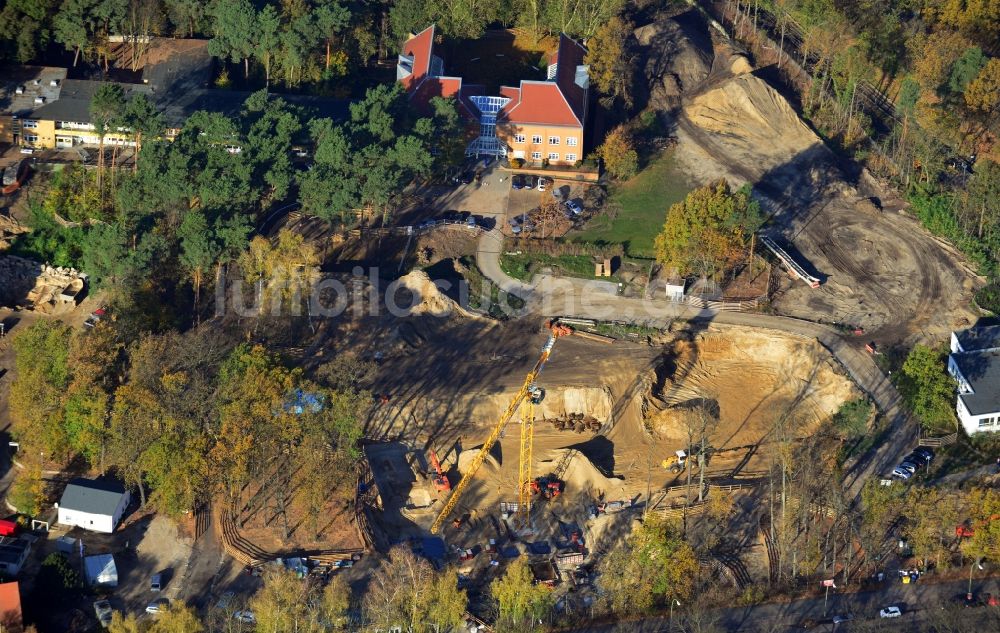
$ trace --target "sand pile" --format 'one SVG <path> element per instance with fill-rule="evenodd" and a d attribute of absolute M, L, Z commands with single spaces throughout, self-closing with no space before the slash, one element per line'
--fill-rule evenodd
<path fill-rule="evenodd" d="M 751 177 L 758 178 L 770 171 L 783 167 L 807 151 L 825 149 L 818 137 L 800 118 L 788 101 L 762 79 L 750 74 L 745 74 L 733 78 L 693 99 L 683 110 L 687 122 L 695 128 L 696 139 L 710 154 L 726 156 L 729 162 L 740 165 Z"/>
<path fill-rule="evenodd" d="M 646 424 L 663 439 L 683 443 L 686 437 L 684 403 L 700 398 L 715 400 L 719 404 L 720 422 L 712 438 L 713 447 L 724 448 L 754 444 L 770 435 L 777 420 L 787 416 L 794 426 L 792 434 L 797 437 L 813 434 L 819 424 L 834 414 L 842 402 L 859 396 L 855 387 L 819 345 L 811 340 L 789 336 L 777 336 L 768 331 L 740 330 L 724 334 L 710 333 L 698 338 L 691 353 L 689 370 L 679 372 L 676 381 L 665 384 L 663 399 L 670 406 L 651 415 Z"/>
<path fill-rule="evenodd" d="M 423 270 L 414 270 L 398 279 L 399 287 L 397 291 L 398 299 L 397 304 L 402 307 L 408 305 L 413 306 L 409 309 L 411 314 L 429 314 L 435 316 L 447 316 L 458 306 L 455 302 L 443 294 L 440 289 Z M 411 298 L 408 303 L 402 295 L 408 292 Z"/>
<path fill-rule="evenodd" d="M 649 92 L 649 104 L 659 110 L 667 110 L 676 105 L 677 99 L 682 93 L 689 92 L 708 77 L 712 68 L 714 56 L 711 39 L 704 23 L 696 13 L 692 11 L 670 19 L 660 20 L 636 29 L 634 34 L 639 45 L 640 54 L 645 60 L 642 70 Z"/>
<path fill-rule="evenodd" d="M 560 478 L 566 483 L 566 491 L 568 495 L 583 494 L 595 499 L 607 498 L 616 499 L 624 495 L 624 479 L 610 478 L 601 473 L 588 458 L 577 450 L 569 449 L 558 449 L 545 452 L 541 457 L 545 460 L 543 466 L 550 462 L 558 465 L 565 460 L 565 467 Z M 539 474 L 547 474 L 543 467 Z"/>

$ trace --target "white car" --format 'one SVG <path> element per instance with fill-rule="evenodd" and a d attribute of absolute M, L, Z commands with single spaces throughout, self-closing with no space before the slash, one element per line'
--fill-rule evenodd
<path fill-rule="evenodd" d="M 160 598 L 148 604 L 145 610 L 148 613 L 154 614 L 158 614 L 166 611 L 169 605 L 168 599 L 164 598 Z"/>
<path fill-rule="evenodd" d="M 902 613 L 899 607 L 894 606 L 890 606 L 880 610 L 879 614 L 880 618 L 895 618 L 900 617 Z"/>
<path fill-rule="evenodd" d="M 537 182 L 537 191 L 545 191 L 551 182 L 549 178 L 540 177 Z"/>
<path fill-rule="evenodd" d="M 905 481 L 912 477 L 912 473 L 904 469 L 897 467 L 891 473 L 893 477 L 896 477 Z"/>
<path fill-rule="evenodd" d="M 581 205 L 577 201 L 573 200 L 568 200 L 564 205 L 575 215 L 580 214 L 583 210 Z"/>

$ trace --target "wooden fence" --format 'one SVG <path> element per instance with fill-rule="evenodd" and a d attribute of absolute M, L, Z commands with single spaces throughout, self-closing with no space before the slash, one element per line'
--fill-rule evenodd
<path fill-rule="evenodd" d="M 956 432 L 949 435 L 938 437 L 922 437 L 918 439 L 918 446 L 927 447 L 940 447 L 953 444 L 957 441 L 958 433 Z"/>

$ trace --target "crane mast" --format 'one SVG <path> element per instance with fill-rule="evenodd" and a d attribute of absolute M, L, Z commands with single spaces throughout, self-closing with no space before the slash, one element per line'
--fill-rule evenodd
<path fill-rule="evenodd" d="M 444 522 L 454 509 L 463 493 L 470 483 L 508 423 L 526 397 L 536 389 L 534 384 L 537 377 L 542 370 L 550 355 L 557 338 L 572 333 L 570 328 L 554 322 L 549 325 L 549 336 L 536 363 L 525 379 L 521 387 L 499 418 L 492 431 L 460 480 L 432 525 L 430 530 L 434 535 L 439 532 Z M 530 494 L 530 474 L 531 438 L 530 433 L 533 428 L 533 412 L 529 411 L 529 415 L 522 426 L 520 462 L 519 467 L 519 500 L 523 494 Z M 528 480 L 521 481 L 527 472 Z M 526 440 L 529 445 L 525 451 Z M 521 491 L 528 487 L 527 493 Z"/>

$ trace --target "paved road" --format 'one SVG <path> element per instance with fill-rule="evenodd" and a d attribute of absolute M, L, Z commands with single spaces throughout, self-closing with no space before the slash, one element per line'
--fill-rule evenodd
<path fill-rule="evenodd" d="M 901 630 L 913 630 L 941 616 L 940 612 L 954 597 L 967 592 L 968 580 L 962 580 L 936 584 L 903 585 L 899 583 L 891 583 L 877 590 L 860 593 L 838 594 L 832 590 L 825 613 L 823 597 L 800 600 L 781 604 L 765 604 L 753 607 L 725 609 L 708 613 L 707 620 L 715 621 L 717 627 L 728 632 L 758 632 L 775 633 L 798 629 L 808 620 L 816 620 L 817 626 L 812 630 L 822 632 L 834 630 L 845 633 L 863 628 L 864 621 L 879 620 L 878 613 L 882 608 L 892 605 L 900 606 L 904 613 L 895 623 Z M 608 633 L 624 631 L 639 633 L 667 633 L 670 629 L 669 617 L 654 617 L 637 621 L 597 625 L 574 629 L 575 633 Z M 996 595 L 1000 586 L 995 579 L 973 582 L 974 593 L 990 592 Z M 852 614 L 853 620 L 835 626 L 832 622 L 833 615 Z M 679 614 L 674 624 L 679 624 Z"/>
<path fill-rule="evenodd" d="M 865 481 L 875 476 L 887 475 L 903 455 L 916 446 L 918 427 L 901 406 L 901 396 L 858 341 L 845 339 L 833 328 L 799 319 L 755 313 L 707 310 L 663 300 L 623 297 L 609 291 L 607 282 L 537 276 L 528 284 L 509 277 L 500 267 L 499 260 L 503 237 L 495 230 L 481 235 L 477 252 L 477 264 L 484 275 L 505 292 L 517 295 L 526 301 L 525 315 L 558 316 L 636 322 L 663 327 L 673 321 L 681 320 L 696 324 L 714 323 L 777 330 L 817 340 L 837 359 L 861 389 L 868 394 L 888 422 L 888 431 L 883 442 L 851 464 L 846 474 L 845 483 L 854 497 L 858 497 Z"/>

